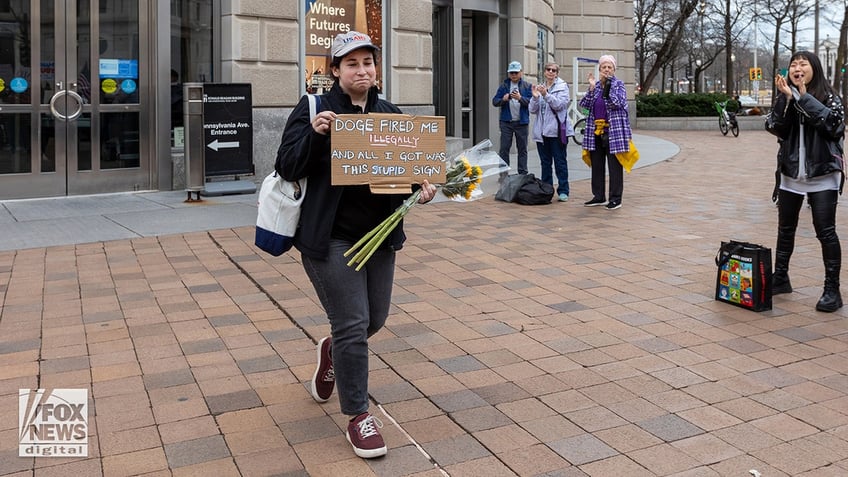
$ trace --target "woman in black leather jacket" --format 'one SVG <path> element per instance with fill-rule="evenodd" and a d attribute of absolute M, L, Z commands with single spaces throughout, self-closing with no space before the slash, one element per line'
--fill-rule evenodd
<path fill-rule="evenodd" d="M 836 230 L 836 208 L 844 179 L 843 162 L 844 110 L 840 99 L 827 82 L 819 58 L 808 51 L 800 51 L 791 56 L 787 77 L 776 75 L 775 83 L 778 93 L 767 126 L 779 138 L 778 167 L 780 181 L 777 196 L 778 214 L 778 230 L 773 281 L 773 294 L 790 293 L 792 289 L 788 274 L 789 261 L 794 248 L 795 234 L 803 199 L 806 194 L 811 209 L 814 228 L 821 245 L 825 272 L 824 291 L 815 308 L 820 311 L 833 312 L 843 306 L 839 286 L 841 263 L 841 246 Z"/>
<path fill-rule="evenodd" d="M 326 402 L 336 387 L 342 413 L 350 417 L 346 434 L 355 454 L 363 458 L 380 457 L 388 452 L 379 430 L 383 423 L 369 413 L 368 378 L 369 369 L 368 338 L 383 327 L 390 311 L 396 250 L 402 247 L 405 237 L 402 224 L 398 225 L 360 272 L 347 265 L 348 259 L 342 255 L 363 236 L 390 215 L 409 195 L 372 193 L 368 185 L 333 186 L 331 182 L 331 156 L 330 126 L 337 114 L 401 113 L 394 104 L 379 98 L 376 83 L 377 48 L 367 34 L 351 31 L 336 36 L 332 45 L 330 69 L 335 81 L 329 92 L 321 96 L 319 112 L 311 119 L 307 100 L 304 96 L 288 118 L 274 168 L 288 181 L 309 177 L 294 245 L 301 253 L 303 266 L 329 319 L 331 335 L 320 340 L 317 345 L 317 365 L 311 381 L 311 394 L 317 402 Z M 437 188 L 423 180 L 419 203 L 427 202 L 433 198 Z"/>

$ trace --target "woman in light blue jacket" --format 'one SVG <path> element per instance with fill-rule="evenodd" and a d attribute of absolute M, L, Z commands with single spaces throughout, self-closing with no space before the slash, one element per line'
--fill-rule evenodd
<path fill-rule="evenodd" d="M 567 201 L 570 191 L 568 176 L 567 154 L 566 145 L 568 136 L 561 137 L 560 124 L 565 123 L 570 135 L 571 126 L 568 120 L 567 111 L 570 99 L 568 86 L 565 81 L 558 77 L 559 67 L 556 63 L 547 63 L 544 70 L 545 83 L 534 85 L 532 92 L 533 96 L 529 104 L 529 113 L 536 115 L 532 131 L 532 137 L 536 144 L 541 163 L 541 180 L 553 186 L 552 164 L 558 180 L 557 192 L 559 201 L 563 202 Z"/>

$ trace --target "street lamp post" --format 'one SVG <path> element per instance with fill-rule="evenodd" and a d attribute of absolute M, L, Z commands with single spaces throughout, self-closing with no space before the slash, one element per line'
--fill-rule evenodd
<path fill-rule="evenodd" d="M 828 82 L 832 82 L 831 64 L 830 47 L 828 42 L 825 46 L 826 54 L 826 75 Z"/>
<path fill-rule="evenodd" d="M 733 78 L 733 82 L 729 85 L 731 88 L 731 92 L 734 96 L 738 94 L 737 90 L 737 86 L 735 78 L 735 61 L 736 59 L 735 54 L 731 53 L 731 66 L 730 77 Z"/>
<path fill-rule="evenodd" d="M 703 87 L 703 81 L 704 79 L 703 72 L 701 69 L 702 62 L 701 59 L 697 59 L 695 63 L 696 64 L 697 74 L 700 77 L 699 81 L 700 89 L 696 88 L 696 93 L 702 93 L 704 92 Z"/>
<path fill-rule="evenodd" d="M 701 55 L 703 58 L 704 38 L 704 20 L 706 8 L 706 0 L 701 0 L 700 7 L 700 25 L 701 47 Z M 705 80 L 704 71 L 701 71 L 701 82 L 700 93 L 706 93 L 705 88 Z M 699 65 L 699 72 L 700 70 L 700 63 Z"/>
<path fill-rule="evenodd" d="M 754 17 L 754 47 L 753 66 L 755 69 L 758 68 L 758 48 L 759 44 L 758 35 L 758 14 L 756 13 L 757 9 L 757 1 L 755 0 L 754 8 L 755 12 Z M 754 79 L 751 83 L 752 96 L 759 102 L 759 81 Z"/>

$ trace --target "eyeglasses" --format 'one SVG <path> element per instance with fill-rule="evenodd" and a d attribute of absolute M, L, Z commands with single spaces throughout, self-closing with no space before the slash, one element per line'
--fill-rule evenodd
<path fill-rule="evenodd" d="M 521 72 L 514 71 L 513 72 L 509 72 L 509 74 L 518 74 Z"/>
<path fill-rule="evenodd" d="M 558 69 L 556 68 L 545 68 L 545 71 L 552 72 L 558 72 Z"/>

